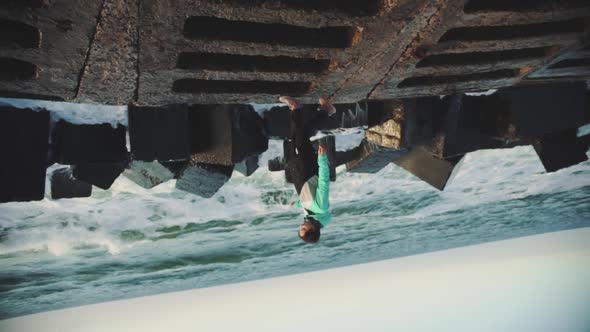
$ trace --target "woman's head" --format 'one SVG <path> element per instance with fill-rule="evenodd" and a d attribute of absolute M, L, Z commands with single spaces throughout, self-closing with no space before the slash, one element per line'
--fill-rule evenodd
<path fill-rule="evenodd" d="M 300 225 L 300 228 L 298 234 L 301 239 L 307 243 L 318 243 L 321 233 L 320 231 L 321 225 L 316 219 L 309 217 L 304 218 L 304 223 Z"/>

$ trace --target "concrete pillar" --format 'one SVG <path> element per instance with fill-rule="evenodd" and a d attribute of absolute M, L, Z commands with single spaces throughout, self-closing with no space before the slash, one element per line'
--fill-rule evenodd
<path fill-rule="evenodd" d="M 116 163 L 96 163 L 80 164 L 72 166 L 73 174 L 75 178 L 91 184 L 105 190 L 108 190 L 114 182 L 125 169 L 127 162 L 120 162 Z"/>
<path fill-rule="evenodd" d="M 373 101 L 369 103 L 369 112 L 370 118 L 369 127 L 366 133 L 367 140 L 381 147 L 398 150 L 404 148 L 403 136 L 405 129 L 405 110 L 402 102 L 398 100 L 391 100 L 389 101 L 377 102 Z"/>
<path fill-rule="evenodd" d="M 277 158 L 270 159 L 268 162 L 268 167 L 269 171 L 274 172 L 281 171 L 285 170 L 286 164 L 285 158 L 283 157 L 275 157 Z"/>
<path fill-rule="evenodd" d="M 446 111 L 443 127 L 437 133 L 431 145 L 431 151 L 440 158 L 448 158 L 461 155 L 483 149 L 493 149 L 505 147 L 510 142 L 522 141 L 522 137 L 517 137 L 514 131 L 509 108 L 509 101 L 500 95 L 496 94 L 489 96 L 478 96 L 454 95 L 445 97 L 443 101 Z"/>
<path fill-rule="evenodd" d="M 405 127 L 405 111 L 403 103 L 399 100 L 386 100 L 384 101 L 370 101 L 365 104 L 368 109 L 368 121 L 369 127 L 366 132 L 366 137 L 362 142 L 360 146 L 352 150 L 345 152 L 337 153 L 337 164 L 341 163 L 345 163 L 348 171 L 356 173 L 377 173 L 386 166 L 405 152 L 403 138 Z"/>
<path fill-rule="evenodd" d="M 36 112 L 29 109 L 18 109 L 11 107 L 0 107 L 0 150 L 2 154 L 0 165 L 0 202 L 43 200 L 45 191 L 45 181 L 48 151 L 49 127 L 49 113 L 45 111 Z"/>
<path fill-rule="evenodd" d="M 547 172 L 554 172 L 580 163 L 588 160 L 587 153 L 589 146 L 587 142 L 582 138 L 577 138 L 577 129 L 574 128 L 559 132 L 546 134 L 535 140 L 533 146 L 544 167 Z"/>
<path fill-rule="evenodd" d="M 405 117 L 403 141 L 404 146 L 409 147 L 420 145 L 440 159 L 450 158 L 482 149 L 500 148 L 520 144 L 522 139 L 514 134 L 511 121 L 508 102 L 505 97 L 496 94 L 489 96 L 476 96 L 456 95 L 448 96 L 443 99 L 436 97 L 420 98 L 404 100 L 405 110 Z"/>
<path fill-rule="evenodd" d="M 288 107 L 284 106 L 276 106 L 267 111 L 263 113 L 263 119 L 266 131 L 270 137 L 278 139 L 284 139 L 290 136 L 290 111 Z"/>
<path fill-rule="evenodd" d="M 586 123 L 586 113 L 589 107 L 585 82 L 578 82 L 574 83 L 563 83 L 516 87 L 503 90 L 497 93 L 508 98 L 511 116 L 519 136 L 534 137 L 540 137 L 546 133 L 557 132 L 572 128 L 578 128 Z"/>
<path fill-rule="evenodd" d="M 96 163 L 114 163 L 123 161 L 127 159 L 126 138 L 126 128 L 121 125 L 114 129 L 110 124 L 88 125 L 79 125 L 70 123 L 60 120 L 56 125 L 53 131 L 52 140 L 52 145 L 54 146 L 58 163 L 71 165 L 75 164 Z"/>
<path fill-rule="evenodd" d="M 261 118 L 250 105 L 235 105 L 196 105 L 191 108 L 189 115 L 191 142 L 192 160 L 205 164 L 232 165 L 238 163 L 251 156 L 260 154 L 268 149 L 268 138 Z"/>
<path fill-rule="evenodd" d="M 131 105 L 128 112 L 129 120 L 129 132 L 132 158 L 135 160 L 146 161 L 150 161 L 157 160 L 161 161 L 178 160 L 186 160 L 190 159 L 190 143 L 188 109 L 188 105 L 171 105 L 160 107 L 140 107 Z"/>

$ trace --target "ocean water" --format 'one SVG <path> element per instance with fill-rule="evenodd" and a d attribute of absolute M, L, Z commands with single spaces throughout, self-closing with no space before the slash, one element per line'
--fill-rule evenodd
<path fill-rule="evenodd" d="M 453 181 L 444 192 L 439 192 L 392 163 L 377 174 L 353 174 L 340 170 L 337 181 L 330 186 L 334 222 L 324 229 L 318 245 L 306 245 L 296 236 L 302 213 L 288 205 L 294 198 L 294 189 L 284 181 L 282 173 L 271 173 L 263 166 L 248 178 L 237 174 L 211 199 L 204 199 L 174 189 L 174 180 L 147 191 L 122 176 L 108 192 L 94 187 L 92 198 L 0 204 L 0 319 L 80 305 L 285 275 L 417 254 L 473 244 L 547 232 L 590 226 L 590 161 L 554 173 L 546 174 L 532 147 L 518 147 L 513 149 L 480 151 L 468 154 Z M 262 157 L 261 165 L 281 152 L 281 142 L 271 141 L 269 149 Z"/>

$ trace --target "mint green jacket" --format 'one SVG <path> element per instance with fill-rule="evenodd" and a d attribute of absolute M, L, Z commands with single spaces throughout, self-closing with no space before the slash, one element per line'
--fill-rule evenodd
<path fill-rule="evenodd" d="M 329 172 L 328 159 L 326 155 L 318 155 L 317 160 L 319 169 L 318 174 L 317 188 L 311 188 L 312 192 L 315 189 L 315 193 L 313 193 L 313 201 L 310 206 L 305 208 L 313 213 L 313 218 L 315 219 L 324 227 L 331 223 L 331 216 L 329 200 L 329 196 L 330 176 Z M 295 207 L 304 208 L 300 199 L 296 202 Z M 303 186 L 316 182 L 310 180 Z"/>

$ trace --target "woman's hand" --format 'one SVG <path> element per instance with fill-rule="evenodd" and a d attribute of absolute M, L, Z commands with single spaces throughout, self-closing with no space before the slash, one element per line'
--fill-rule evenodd
<path fill-rule="evenodd" d="M 325 153 L 325 149 L 321 144 L 318 149 L 318 154 L 321 155 L 325 155 L 326 151 Z"/>

